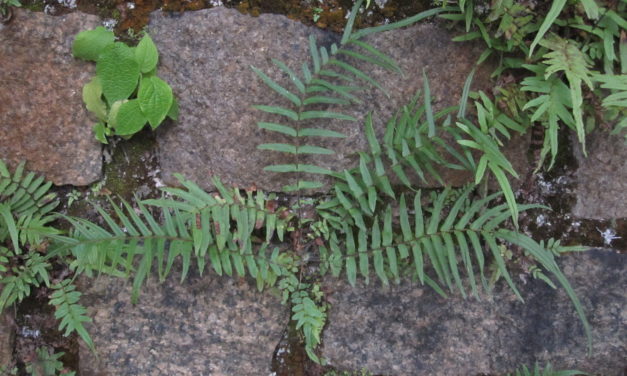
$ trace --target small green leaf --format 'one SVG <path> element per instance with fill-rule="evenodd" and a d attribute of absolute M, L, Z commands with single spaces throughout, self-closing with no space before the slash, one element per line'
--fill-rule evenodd
<path fill-rule="evenodd" d="M 100 83 L 98 77 L 94 77 L 91 81 L 84 86 L 82 92 L 82 97 L 85 104 L 88 110 L 95 114 L 99 120 L 104 121 L 106 118 L 106 112 L 107 110 L 106 105 L 102 99 L 102 88 Z"/>
<path fill-rule="evenodd" d="M 322 137 L 343 138 L 347 137 L 344 134 L 330 130 L 314 128 L 305 128 L 298 131 L 298 136 L 309 137 Z"/>
<path fill-rule="evenodd" d="M 532 43 L 529 49 L 529 56 L 532 56 L 534 49 L 537 45 L 543 38 L 546 33 L 557 18 L 561 12 L 567 1 L 565 0 L 553 0 L 551 7 L 540 27 L 537 34 Z"/>
<path fill-rule="evenodd" d="M 257 124 L 259 128 L 268 130 L 288 135 L 294 137 L 298 136 L 297 135 L 297 131 L 293 128 L 289 126 L 284 125 L 275 123 L 263 122 L 258 122 Z"/>
<path fill-rule="evenodd" d="M 292 120 L 297 121 L 298 119 L 298 114 L 292 110 L 277 106 L 260 105 L 256 105 L 252 107 L 254 108 L 268 113 L 281 115 L 287 117 Z"/>
<path fill-rule="evenodd" d="M 298 147 L 296 151 L 297 154 L 319 154 L 328 155 L 336 153 L 334 151 L 327 148 L 309 145 L 304 145 L 299 147 Z"/>
<path fill-rule="evenodd" d="M 169 111 L 173 101 L 173 96 L 171 87 L 166 82 L 155 76 L 141 79 L 138 95 L 138 99 L 141 110 L 154 130 L 165 118 Z"/>
<path fill-rule="evenodd" d="M 104 144 L 108 144 L 108 142 L 106 136 L 106 128 L 105 126 L 101 121 L 93 126 L 93 130 L 95 134 L 95 138 L 99 141 Z"/>
<path fill-rule="evenodd" d="M 343 120 L 356 121 L 357 119 L 349 115 L 328 111 L 305 111 L 300 113 L 300 120 L 316 119 L 325 118 L 330 118 L 334 119 Z"/>
<path fill-rule="evenodd" d="M 251 65 L 251 68 L 255 74 L 257 74 L 263 81 L 267 85 L 274 90 L 279 94 L 285 97 L 291 101 L 295 106 L 300 106 L 301 104 L 299 97 L 283 87 L 273 80 L 260 70 Z"/>
<path fill-rule="evenodd" d="M 178 120 L 179 112 L 179 105 L 177 100 L 174 96 L 173 98 L 172 103 L 168 112 L 167 117 L 168 117 L 173 120 L 176 121 Z"/>
<path fill-rule="evenodd" d="M 101 84 L 103 93 L 109 104 L 119 100 L 127 99 L 135 91 L 140 74 L 139 67 L 134 57 L 133 49 L 122 43 L 115 43 L 106 47 L 98 59 L 96 66 L 96 72 Z"/>
<path fill-rule="evenodd" d="M 132 135 L 140 131 L 147 121 L 141 110 L 139 100 L 131 100 L 121 104 L 117 113 L 116 120 L 115 134 L 121 136 Z"/>
<path fill-rule="evenodd" d="M 101 26 L 95 27 L 97 29 L 80 32 L 75 38 L 72 47 L 73 56 L 86 60 L 97 61 L 100 55 L 106 47 L 113 44 L 115 39 L 113 32 L 107 30 Z"/>
<path fill-rule="evenodd" d="M 145 34 L 138 44 L 135 50 L 135 58 L 137 62 L 142 73 L 147 73 L 151 71 L 156 68 L 158 61 L 158 52 L 156 46 L 148 34 Z"/>

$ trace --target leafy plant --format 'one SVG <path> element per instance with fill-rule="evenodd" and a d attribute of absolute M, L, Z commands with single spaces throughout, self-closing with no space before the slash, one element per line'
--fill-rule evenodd
<path fill-rule="evenodd" d="M 494 266 L 495 276 L 502 276 L 517 296 L 522 299 L 509 273 L 503 250 L 515 246 L 538 263 L 532 275 L 555 287 L 543 271 L 552 276 L 568 293 L 590 341 L 590 330 L 581 305 L 572 288 L 557 265 L 550 248 L 509 227 L 510 217 L 516 229 L 519 212 L 539 206 L 517 204 L 507 174 L 517 178 L 517 173 L 501 151 L 502 139 L 509 139 L 512 132 L 525 133 L 526 127 L 508 116 L 484 93 L 470 94 L 471 74 L 465 86 L 460 105 L 435 113 L 431 106 L 429 83 L 425 74 L 422 101 L 418 95 L 388 121 L 382 141 L 377 139 L 371 114 L 366 117 L 365 132 L 370 150 L 359 153 L 359 167 L 336 172 L 303 163 L 299 156 L 306 154 L 332 154 L 332 150 L 308 144 L 310 129 L 318 129 L 319 135 L 337 135 L 321 128 L 301 128 L 301 120 L 320 119 L 355 120 L 345 114 L 326 110 L 324 106 L 342 106 L 358 101 L 359 88 L 353 81 L 359 79 L 382 89 L 362 68 L 339 60 L 343 54 L 356 58 L 351 64 L 367 62 L 396 72 L 398 68 L 392 60 L 358 39 L 363 35 L 397 28 L 436 13 L 426 12 L 395 24 L 353 32 L 352 27 L 362 1 L 357 1 L 351 13 L 340 46 L 330 46 L 335 58 L 328 57 L 326 48 L 317 46 L 314 39 L 310 38 L 311 65 L 302 63 L 302 77 L 278 60 L 274 62 L 290 79 L 297 91 L 289 91 L 255 68 L 255 73 L 273 90 L 293 104 L 292 108 L 277 106 L 256 106 L 259 110 L 282 116 L 282 123 L 259 123 L 260 128 L 292 136 L 293 144 L 261 144 L 260 149 L 294 154 L 296 162 L 288 165 L 268 166 L 267 171 L 296 173 L 298 183 L 284 188 L 287 192 L 320 187 L 322 183 L 300 180 L 304 174 L 318 173 L 330 176 L 335 180 L 331 197 L 316 207 L 320 221 L 309 225 L 317 240 L 321 273 L 331 272 L 335 277 L 344 274 L 352 286 L 360 275 L 367 284 L 373 272 L 384 285 L 391 279 L 397 283 L 408 273 L 443 295 L 445 289 L 467 295 L 468 284 L 472 295 L 478 296 L 478 285 L 490 290 L 485 272 L 489 259 Z M 475 176 L 474 184 L 460 191 L 448 188 L 425 204 L 421 192 L 410 179 L 412 175 L 423 181 L 434 180 L 446 185 L 438 171 L 443 169 L 468 170 Z M 547 54 L 546 69 L 552 74 L 559 70 L 568 71 L 571 86 L 577 80 L 588 82 L 588 71 L 583 77 L 579 66 L 565 66 L 560 56 Z M 495 179 L 502 192 L 487 194 L 487 183 L 490 176 Z M 465 114 L 469 97 L 475 108 L 477 117 Z M 310 98 L 314 98 L 318 108 L 310 115 L 306 107 Z M 394 180 L 416 194 L 403 193 L 392 186 Z M 353 44 L 370 54 L 348 50 Z M 455 140 L 457 147 L 449 145 L 446 138 Z M 325 92 L 324 101 L 319 101 L 318 92 Z M 326 64 L 341 71 L 327 69 Z"/>
<path fill-rule="evenodd" d="M 624 30 L 627 26 L 627 4 L 622 2 L 583 0 L 578 2 L 580 6 L 566 6 L 567 0 L 555 0 L 543 3 L 535 7 L 528 3 L 511 0 L 498 0 L 478 8 L 475 1 L 459 1 L 440 16 L 456 22 L 464 22 L 466 33 L 454 40 L 482 39 L 488 47 L 481 60 L 491 54 L 498 54 L 500 64 L 494 73 L 495 76 L 515 77 L 521 89 L 529 94 L 528 102 L 513 104 L 502 95 L 498 100 L 505 100 L 508 106 L 521 108 L 520 119 L 541 123 L 545 130 L 545 136 L 537 168 L 542 166 L 550 153 L 549 169 L 553 166 L 558 152 L 558 133 L 563 125 L 576 131 L 578 139 L 585 153 L 585 136 L 599 120 L 613 125 L 615 133 L 619 133 L 625 127 L 620 116 L 625 110 L 624 103 L 613 103 L 611 111 L 600 112 L 594 102 L 605 102 L 606 90 L 598 90 L 594 83 L 602 83 L 602 88 L 608 89 L 607 83 L 593 80 L 597 75 L 593 69 L 600 70 L 609 76 L 627 72 L 627 48 Z M 518 68 L 526 68 L 531 74 L 525 74 Z"/>
<path fill-rule="evenodd" d="M 171 88 L 167 83 L 155 75 L 158 62 L 158 50 L 148 34 L 144 34 L 136 47 L 130 47 L 121 42 L 116 42 L 113 33 L 99 26 L 95 29 L 81 32 L 76 36 L 72 48 L 75 57 L 96 62 L 96 76 L 83 87 L 83 100 L 88 110 L 98 118 L 98 122 L 93 128 L 97 139 L 106 145 L 108 136 L 116 135 L 127 138 L 140 131 L 148 123 L 154 131 L 166 117 L 176 120 L 178 116 L 178 105 Z"/>
<path fill-rule="evenodd" d="M 3 21 L 6 21 L 6 18 L 10 19 L 10 11 L 9 7 L 21 7 L 22 5 L 20 1 L 18 0 L 0 0 L 0 17 L 2 17 Z"/>
<path fill-rule="evenodd" d="M 37 358 L 31 362 L 28 362 L 26 366 L 26 372 L 33 376 L 74 376 L 76 373 L 72 371 L 68 371 L 64 369 L 63 364 L 59 359 L 66 353 L 63 352 L 55 353 L 46 348 L 43 347 L 36 349 Z"/>
<path fill-rule="evenodd" d="M 0 159 L 0 285 L 2 289 L 0 296 L 0 312 L 10 306 L 17 304 L 30 295 L 33 289 L 42 286 L 57 289 L 51 299 L 51 304 L 57 306 L 56 318 L 60 320 L 60 329 L 65 329 L 65 336 L 75 331 L 93 349 L 89 335 L 81 324 L 88 319 L 84 318 L 85 309 L 77 304 L 79 293 L 75 291 L 70 279 L 66 279 L 53 286 L 50 273 L 54 262 L 59 261 L 52 255 L 47 253 L 50 243 L 62 238 L 61 231 L 50 225 L 58 217 L 50 212 L 59 204 L 54 193 L 48 193 L 51 183 L 45 181 L 43 177 L 38 177 L 32 172 L 24 174 L 24 163 L 19 164 L 12 175 L 4 162 Z M 55 374 L 47 371 L 39 374 Z"/>
<path fill-rule="evenodd" d="M 440 12 L 439 8 L 430 10 L 398 22 L 353 32 L 353 24 L 363 1 L 358 0 L 352 9 L 339 45 L 334 43 L 329 48 L 318 46 L 314 36 L 310 36 L 309 43 L 312 65 L 303 62 L 300 74 L 291 69 L 284 62 L 274 59 L 274 63 L 290 80 L 294 87 L 290 90 L 282 86 L 255 67 L 251 68 L 263 81 L 270 88 L 289 101 L 291 107 L 279 106 L 256 105 L 255 108 L 281 117 L 280 122 L 259 122 L 258 126 L 262 129 L 292 137 L 293 143 L 270 143 L 258 145 L 259 149 L 288 154 L 294 158 L 294 163 L 266 166 L 264 171 L 283 173 L 296 173 L 298 178 L 295 184 L 284 187 L 287 192 L 319 188 L 323 185 L 320 181 L 304 180 L 305 174 L 314 174 L 331 175 L 332 171 L 318 166 L 305 163 L 304 158 L 311 154 L 326 155 L 334 154 L 334 150 L 310 143 L 311 138 L 343 138 L 344 134 L 324 128 L 303 128 L 303 122 L 312 120 L 331 119 L 343 121 L 356 121 L 353 116 L 341 112 L 315 109 L 321 105 L 345 106 L 355 102 L 362 102 L 356 94 L 363 90 L 354 80 L 361 80 L 383 90 L 381 86 L 365 72 L 358 68 L 346 58 L 368 62 L 390 71 L 401 72 L 395 62 L 371 45 L 361 40 L 364 36 L 378 32 L 396 29 L 411 24 Z"/>

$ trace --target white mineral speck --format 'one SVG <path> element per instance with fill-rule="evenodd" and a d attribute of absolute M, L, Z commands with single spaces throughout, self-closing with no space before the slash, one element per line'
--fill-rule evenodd
<path fill-rule="evenodd" d="M 603 231 L 597 228 L 597 231 L 600 233 L 604 240 L 604 244 L 608 246 L 610 246 L 612 241 L 616 239 L 620 239 L 622 237 L 617 237 L 614 229 L 609 228 Z"/>
<path fill-rule="evenodd" d="M 117 22 L 117 20 L 113 19 L 105 19 L 102 23 L 106 30 L 112 31 L 115 26 L 116 26 Z"/>

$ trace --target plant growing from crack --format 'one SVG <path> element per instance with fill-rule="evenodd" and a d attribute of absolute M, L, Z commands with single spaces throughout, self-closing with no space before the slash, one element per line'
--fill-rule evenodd
<path fill-rule="evenodd" d="M 96 139 L 103 143 L 108 143 L 107 137 L 115 135 L 127 138 L 140 131 L 148 123 L 153 131 L 168 117 L 176 121 L 178 114 L 178 105 L 170 86 L 156 75 L 158 56 L 157 48 L 148 34 L 144 34 L 136 47 L 130 47 L 121 42 L 115 42 L 115 35 L 101 26 L 95 29 L 81 32 L 76 36 L 72 48 L 75 57 L 96 62 L 96 76 L 83 87 L 83 100 L 88 110 L 96 116 L 98 121 L 93 127 Z"/>

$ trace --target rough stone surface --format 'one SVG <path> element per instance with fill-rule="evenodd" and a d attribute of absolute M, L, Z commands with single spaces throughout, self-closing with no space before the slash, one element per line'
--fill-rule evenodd
<path fill-rule="evenodd" d="M 100 144 L 94 139 L 91 129 L 92 122 L 82 102 L 82 87 L 94 73 L 94 64 L 73 59 L 71 47 L 74 36 L 82 30 L 93 28 L 99 24 L 98 17 L 79 13 L 74 13 L 58 17 L 18 9 L 14 9 L 14 16 L 11 22 L 0 29 L 0 156 L 12 166 L 26 160 L 28 169 L 42 173 L 55 184 L 86 185 L 100 179 L 102 161 Z"/>
<path fill-rule="evenodd" d="M 8 312 L 3 312 L 0 316 L 0 367 L 8 365 L 12 363 L 13 355 L 14 333 L 14 324 L 13 315 Z"/>
<path fill-rule="evenodd" d="M 152 281 L 145 286 L 136 306 L 130 303 L 130 285 L 122 281 L 105 278 L 94 281 L 92 286 L 84 288 L 85 295 L 80 299 L 89 309 L 89 314 L 94 320 L 88 329 L 94 340 L 100 359 L 96 360 L 87 348 L 81 348 L 80 359 L 80 375 L 114 376 L 139 375 L 163 376 L 178 375 L 269 375 L 274 348 L 280 339 L 288 318 L 286 308 L 280 304 L 280 300 L 267 292 L 258 293 L 254 286 L 230 277 L 218 277 L 209 273 L 203 277 L 191 276 L 181 285 L 177 276 L 170 276 L 163 285 Z"/>
<path fill-rule="evenodd" d="M 512 371 L 520 365 L 551 362 L 555 369 L 577 369 L 604 376 L 622 376 L 627 363 L 627 297 L 625 293 L 627 286 L 627 255 L 607 250 L 596 250 L 581 254 L 562 256 L 561 261 L 562 268 L 582 302 L 593 331 L 592 357 L 587 357 L 586 341 L 582 327 L 569 300 L 563 290 L 554 290 L 543 283 L 533 280 L 525 284 L 517 280 L 526 304 L 517 301 L 509 289 L 498 291 L 480 301 L 457 298 L 445 299 L 431 291 L 407 283 L 383 292 L 376 286 L 351 288 L 343 283 L 335 282 L 330 285 L 332 306 L 323 338 L 324 354 L 331 364 L 341 369 L 359 369 L 363 367 L 376 374 L 395 375 L 453 375 L 502 374 Z"/>
<path fill-rule="evenodd" d="M 623 137 L 601 132 L 594 132 L 587 137 L 587 159 L 584 155 L 578 143 L 574 142 L 577 146 L 575 154 L 579 163 L 579 167 L 575 174 L 577 182 L 577 187 L 576 191 L 577 199 L 573 212 L 576 216 L 587 218 L 600 219 L 627 218 L 627 148 L 624 143 Z"/>
<path fill-rule="evenodd" d="M 257 145 L 268 142 L 291 142 L 257 128 L 256 121 L 280 121 L 279 117 L 268 115 L 251 107 L 255 104 L 274 104 L 289 106 L 290 102 L 271 91 L 250 69 L 251 64 L 294 91 L 270 58 L 278 58 L 297 71 L 308 58 L 308 34 L 315 34 L 319 45 L 328 45 L 339 40 L 339 35 L 308 27 L 279 15 L 264 15 L 254 18 L 223 7 L 175 15 L 158 12 L 152 15 L 149 29 L 161 53 L 159 74 L 171 84 L 180 101 L 180 118 L 177 124 L 159 128 L 160 159 L 165 183 L 176 183 L 171 174 L 178 172 L 206 187 L 211 187 L 210 176 L 219 175 L 224 182 L 242 187 L 255 185 L 266 190 L 279 190 L 288 182 L 284 174 L 260 173 L 265 165 L 290 162 L 284 153 L 257 150 Z M 344 133 L 349 137 L 322 144 L 336 151 L 336 155 L 319 157 L 307 161 L 336 170 L 355 166 L 357 151 L 368 149 L 363 133 L 363 119 L 368 110 L 374 110 L 378 132 L 382 133 L 386 121 L 394 111 L 409 101 L 416 91 L 423 89 L 422 74 L 424 69 L 429 78 L 434 106 L 439 108 L 456 103 L 461 93 L 462 86 L 482 50 L 476 46 L 451 42 L 451 34 L 437 25 L 424 23 L 405 29 L 376 35 L 367 40 L 397 61 L 405 73 L 405 77 L 368 66 L 362 68 L 376 79 L 391 93 L 389 99 L 378 89 L 367 90 L 362 96 L 365 104 L 352 106 L 347 112 L 359 118 L 358 122 L 325 121 L 324 126 Z M 526 143 L 519 140 L 507 149 L 516 167 L 524 175 Z M 490 90 L 488 76 L 490 68 L 485 66 L 476 73 L 475 81 L 486 90 Z M 447 181 L 456 184 L 467 181 L 469 176 L 455 172 L 445 176 Z"/>

